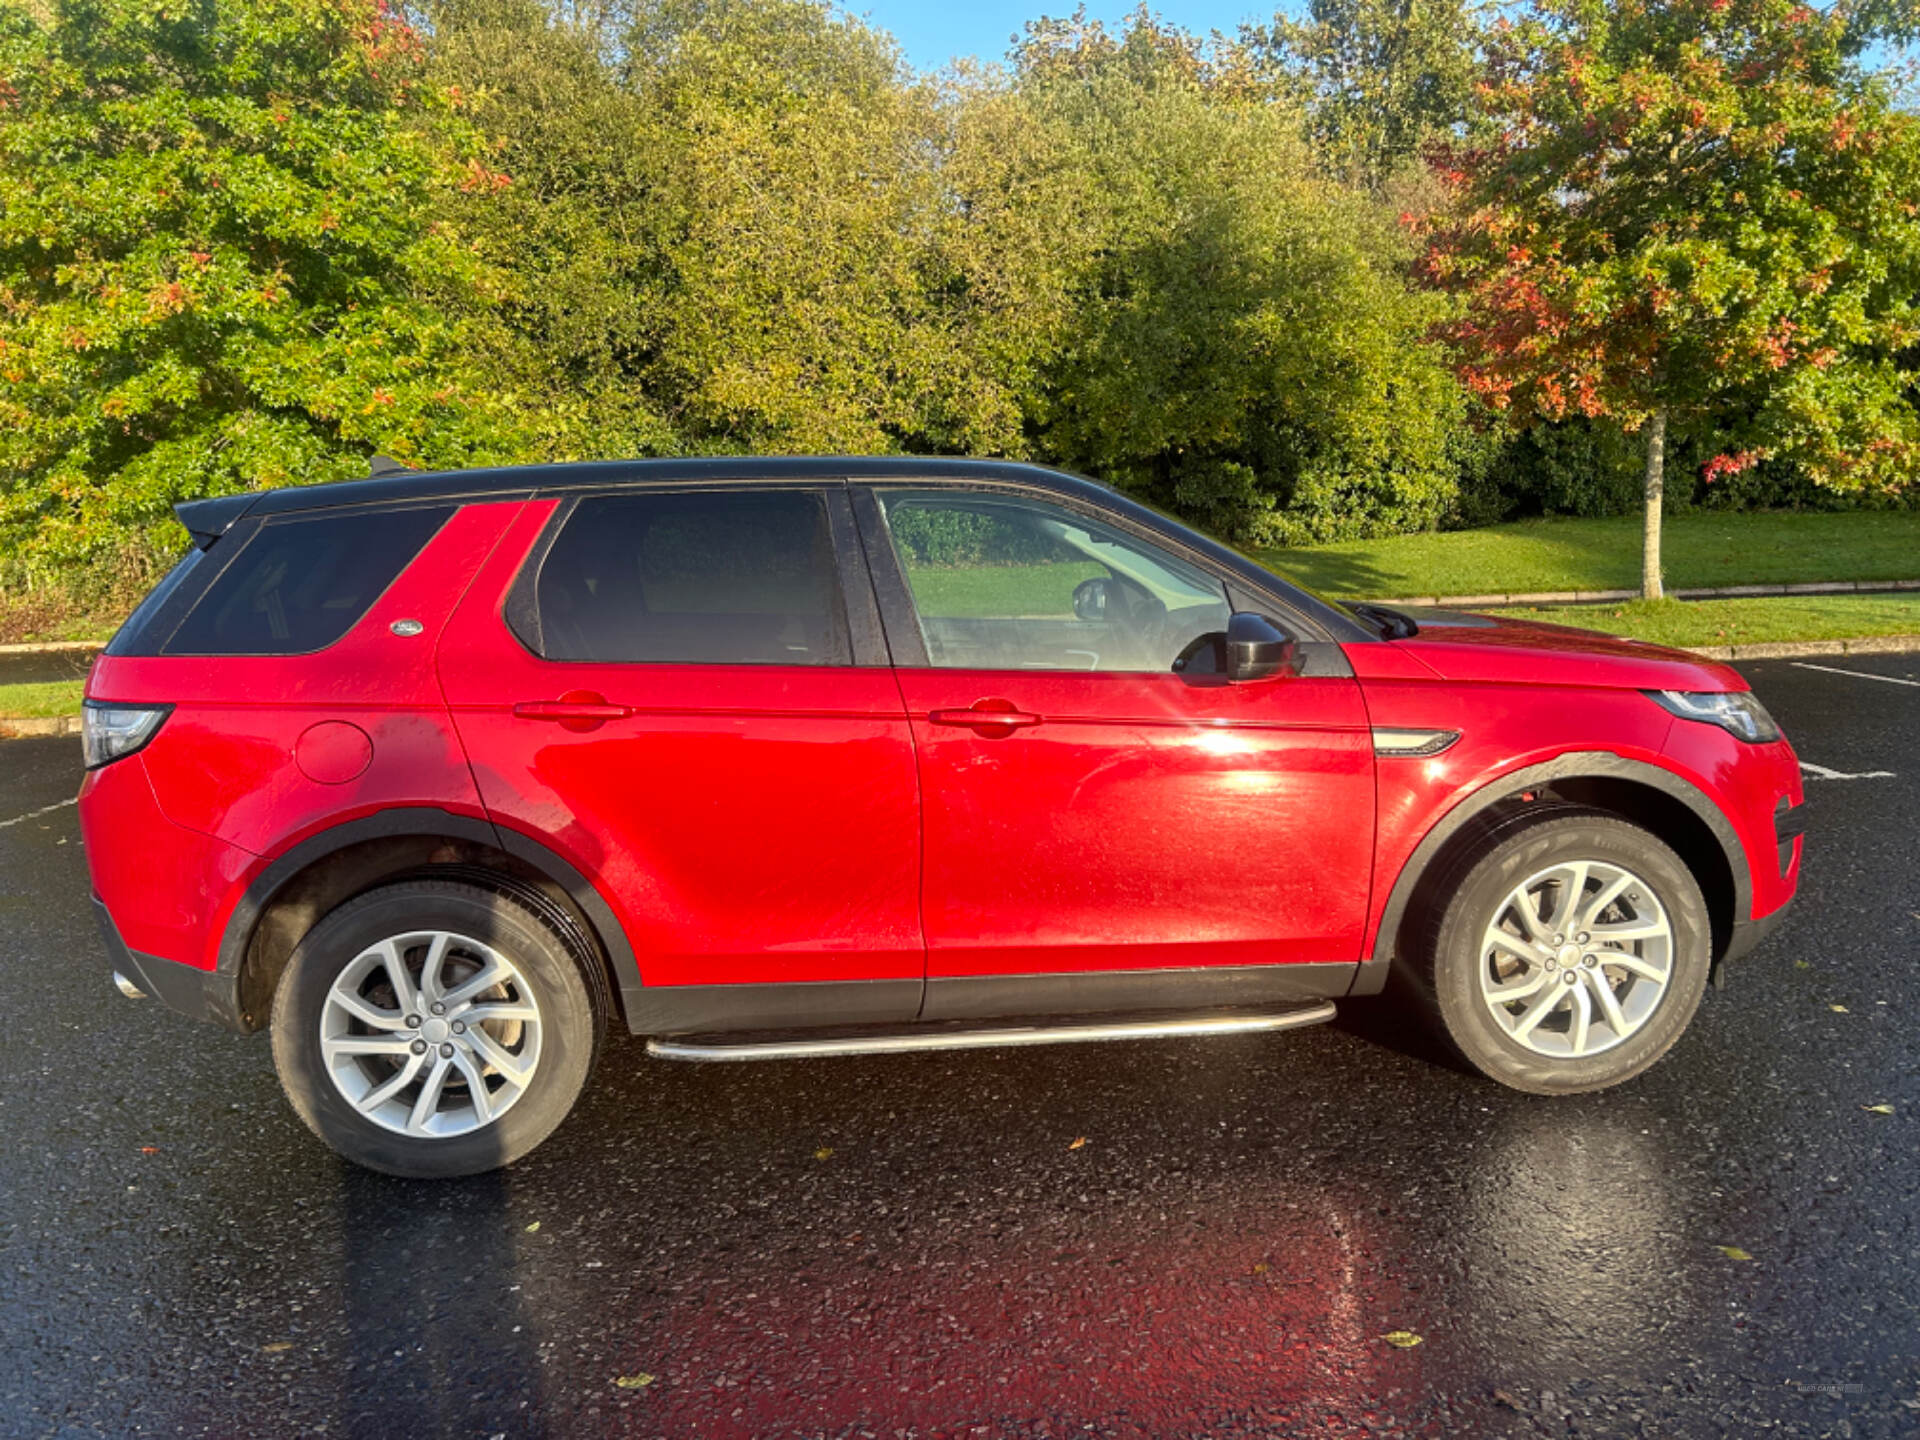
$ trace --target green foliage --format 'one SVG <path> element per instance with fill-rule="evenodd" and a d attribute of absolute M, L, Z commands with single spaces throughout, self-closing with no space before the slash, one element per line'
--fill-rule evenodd
<path fill-rule="evenodd" d="M 905 75 L 887 39 L 808 0 L 644 0 L 615 37 L 554 25 L 535 5 L 467 1 L 442 12 L 436 73 L 474 101 L 478 118 L 499 140 L 494 163 L 519 182 L 474 223 L 512 279 L 506 313 L 546 363 L 554 402 L 574 407 L 577 454 L 680 450 L 1024 453 L 1023 395 L 1063 313 L 1060 276 L 1042 219 L 1040 137 L 991 87 L 961 79 L 943 87 Z"/>
<path fill-rule="evenodd" d="M 1459 209 L 1435 228 L 1427 261 L 1430 276 L 1468 301 L 1450 332 L 1475 391 L 1522 420 L 1609 417 L 1631 431 L 1659 410 L 1716 439 L 1702 470 L 1712 480 L 1773 456 L 1840 490 L 1903 485 L 1920 456 L 1920 420 L 1913 406 L 1920 347 L 1920 120 L 1892 109 L 1885 84 L 1858 61 L 1859 13 L 1844 3 L 1825 13 L 1783 0 L 1538 0 L 1518 23 L 1495 30 L 1481 142 L 1458 157 Z"/>
<path fill-rule="evenodd" d="M 440 102 L 419 84 L 420 37 L 369 0 L 56 0 L 45 20 L 11 6 L 0 17 L 0 545 L 41 566 L 125 549 L 179 498 L 360 473 L 370 450 L 457 465 L 516 453 L 515 429 L 502 404 L 460 362 L 476 340 L 460 300 L 482 278 L 460 237 L 436 217 L 435 196 L 457 183 L 488 190 L 496 179 L 473 159 L 462 169 L 458 128 L 433 125 Z"/>
<path fill-rule="evenodd" d="M 1774 0 L 1550 0 L 1488 37 L 1470 0 L 1315 0 L 1308 19 L 1203 41 L 1140 10 L 1116 28 L 1075 15 L 1031 24 L 1005 66 L 916 75 L 885 35 L 819 0 L 421 0 L 411 23 L 381 0 L 37 0 L 0 9 L 0 611 L 57 574 L 90 612 L 142 583 L 177 535 L 166 510 L 178 498 L 359 475 L 375 449 L 425 465 L 746 450 L 969 453 L 1031 458 L 1089 471 L 1234 539 L 1266 545 L 1427 529 L 1539 512 L 1610 513 L 1629 503 L 1634 455 L 1618 429 L 1668 404 L 1675 462 L 1715 480 L 1673 488 L 1672 505 L 1819 504 L 1810 479 L 1856 488 L 1898 477 L 1920 447 L 1916 124 L 1863 67 L 1866 41 L 1897 34 L 1914 0 L 1862 0 L 1823 16 Z M 1495 67 L 1479 99 L 1486 127 L 1441 184 L 1416 159 L 1461 132 L 1462 96 L 1482 48 Z M 916 562 L 952 567 L 983 537 L 902 519 Z"/>
<path fill-rule="evenodd" d="M 1317 157 L 1331 173 L 1378 189 L 1436 139 L 1453 135 L 1469 116 L 1482 36 L 1479 8 L 1459 0 L 1309 0 L 1305 21 L 1277 14 L 1271 26 L 1254 32 L 1253 43 L 1293 82 L 1304 98 Z"/>
<path fill-rule="evenodd" d="M 1049 130 L 1059 135 L 1084 186 L 1084 261 L 1075 287 L 1076 329 L 1052 366 L 1034 416 L 1043 451 L 1238 539 L 1268 543 L 1434 525 L 1446 511 L 1456 478 L 1449 437 L 1463 416 L 1458 388 L 1419 339 L 1442 311 L 1402 281 L 1403 240 L 1377 205 L 1315 172 L 1292 109 L 1247 90 L 1244 67 L 1181 50 L 1141 22 L 1119 43 L 1094 25 L 1078 36 L 1022 51 L 1021 90 Z"/>
<path fill-rule="evenodd" d="M 909 566 L 942 567 L 1017 564 L 1071 563 L 1080 559 L 1079 553 L 1033 526 L 1018 526 L 998 516 L 953 509 L 931 509 L 910 505 L 893 509 L 888 517 L 891 535 Z"/>

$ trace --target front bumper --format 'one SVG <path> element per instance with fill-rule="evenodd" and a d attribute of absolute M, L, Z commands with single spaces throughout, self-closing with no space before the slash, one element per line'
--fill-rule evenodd
<path fill-rule="evenodd" d="M 1742 959 L 1756 948 L 1776 930 L 1788 915 L 1793 903 L 1791 896 L 1786 902 L 1769 914 L 1761 918 L 1735 921 L 1727 946 L 1714 969 L 1714 981 L 1718 983 L 1726 963 Z"/>
<path fill-rule="evenodd" d="M 91 900 L 94 914 L 109 955 L 112 968 L 141 990 L 176 1011 L 198 1019 L 207 1020 L 242 1034 L 251 1028 L 241 1020 L 237 976 L 199 969 L 129 949 L 105 905 L 96 894 Z"/>

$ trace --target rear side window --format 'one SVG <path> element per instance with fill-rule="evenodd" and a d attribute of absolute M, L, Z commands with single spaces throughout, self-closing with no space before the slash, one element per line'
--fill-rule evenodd
<path fill-rule="evenodd" d="M 189 550 L 181 559 L 129 615 L 104 649 L 111 656 L 155 653 L 150 649 L 143 649 L 143 644 L 151 643 L 148 633 L 171 599 L 196 572 L 205 558 L 205 552 L 195 548 Z"/>
<path fill-rule="evenodd" d="M 824 500 L 818 493 L 795 491 L 606 495 L 581 500 L 568 518 L 541 565 L 536 590 L 540 654 L 551 660 L 641 663 L 851 665 L 852 654 Z"/>
<path fill-rule="evenodd" d="M 451 507 L 373 511 L 271 520 L 261 527 L 209 587 L 164 647 L 167 654 L 222 655 L 288 655 L 314 652 L 339 640 L 367 611 L 453 513 Z"/>

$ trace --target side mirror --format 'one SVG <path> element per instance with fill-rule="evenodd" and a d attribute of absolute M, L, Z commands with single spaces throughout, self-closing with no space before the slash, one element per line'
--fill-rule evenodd
<path fill-rule="evenodd" d="M 1079 582 L 1072 593 L 1072 606 L 1077 619 L 1088 622 L 1102 622 L 1113 618 L 1114 609 L 1121 608 L 1114 604 L 1114 587 L 1108 577 L 1094 577 Z"/>
<path fill-rule="evenodd" d="M 1270 678 L 1290 668 L 1295 658 L 1294 641 L 1264 616 L 1251 612 L 1236 612 L 1230 616 L 1226 633 L 1226 675 L 1230 682 L 1248 682 Z"/>

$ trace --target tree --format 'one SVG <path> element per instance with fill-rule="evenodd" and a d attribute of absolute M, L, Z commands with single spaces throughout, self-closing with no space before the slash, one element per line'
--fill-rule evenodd
<path fill-rule="evenodd" d="M 1335 175 L 1378 190 L 1437 137 L 1452 135 L 1469 118 L 1483 32 L 1477 6 L 1465 0 L 1309 0 L 1307 20 L 1277 16 L 1271 25 L 1248 32 L 1252 46 L 1293 79 L 1306 104 L 1311 136 L 1320 161 Z"/>
<path fill-rule="evenodd" d="M 905 75 L 891 40 L 813 0 L 654 0 L 640 7 L 626 64 L 628 85 L 654 111 L 672 163 L 657 199 L 675 219 L 662 259 L 667 276 L 649 370 L 693 445 L 770 450 L 1024 453 L 1020 396 L 996 337 L 1028 333 L 1026 276 L 994 265 L 997 249 L 968 232 L 977 209 L 955 184 L 956 115 L 936 85 Z"/>
<path fill-rule="evenodd" d="M 1084 233 L 1073 291 L 1075 323 L 1040 392 L 1032 423 L 1044 454 L 1095 473 L 1245 543 L 1287 542 L 1433 526 L 1455 495 L 1461 391 L 1421 337 L 1441 308 L 1402 279 L 1408 245 L 1383 209 L 1317 171 L 1306 149 L 1296 108 L 1260 95 L 1241 56 L 1204 49 L 1138 15 L 1125 33 L 1035 27 L 1019 55 L 1021 92 L 1068 154 Z"/>
<path fill-rule="evenodd" d="M 437 196 L 458 187 L 491 195 L 509 183 L 465 147 L 459 121 L 422 81 L 420 37 L 376 0 L 54 0 L 37 15 L 9 6 L 0 17 L 0 550 L 23 550 L 38 567 L 109 556 L 145 527 L 157 548 L 171 501 L 260 485 L 362 475 L 371 451 L 452 465 L 512 456 L 527 444 L 505 398 L 477 381 L 467 358 L 486 349 L 482 274 L 458 234 L 437 218 Z"/>
<path fill-rule="evenodd" d="M 1063 320 L 1060 232 L 1045 225 L 1055 169 L 1035 149 L 1044 139 L 991 82 L 964 75 L 942 85 L 907 74 L 886 37 L 811 0 L 637 0 L 618 16 L 596 8 L 586 24 L 556 23 L 530 0 L 449 0 L 435 13 L 435 72 L 465 95 L 493 144 L 488 163 L 517 177 L 515 188 L 463 219 L 506 277 L 502 307 L 545 372 L 522 377 L 567 424 L 578 453 L 753 450 L 1026 452 L 1022 423 L 1038 360 Z"/>
<path fill-rule="evenodd" d="M 1480 102 L 1484 133 L 1449 165 L 1459 207 L 1431 221 L 1426 275 L 1467 300 L 1462 316 L 1445 328 L 1469 385 L 1495 408 L 1523 418 L 1606 417 L 1644 439 L 1645 596 L 1662 596 L 1659 539 L 1669 427 L 1709 433 L 1708 481 L 1776 456 L 1839 490 L 1904 484 L 1920 454 L 1915 345 L 1920 338 L 1920 121 L 1891 107 L 1886 86 L 1858 58 L 1873 29 L 1846 1 L 1824 13 L 1787 0 L 1537 0 L 1521 22 L 1496 28 Z"/>

